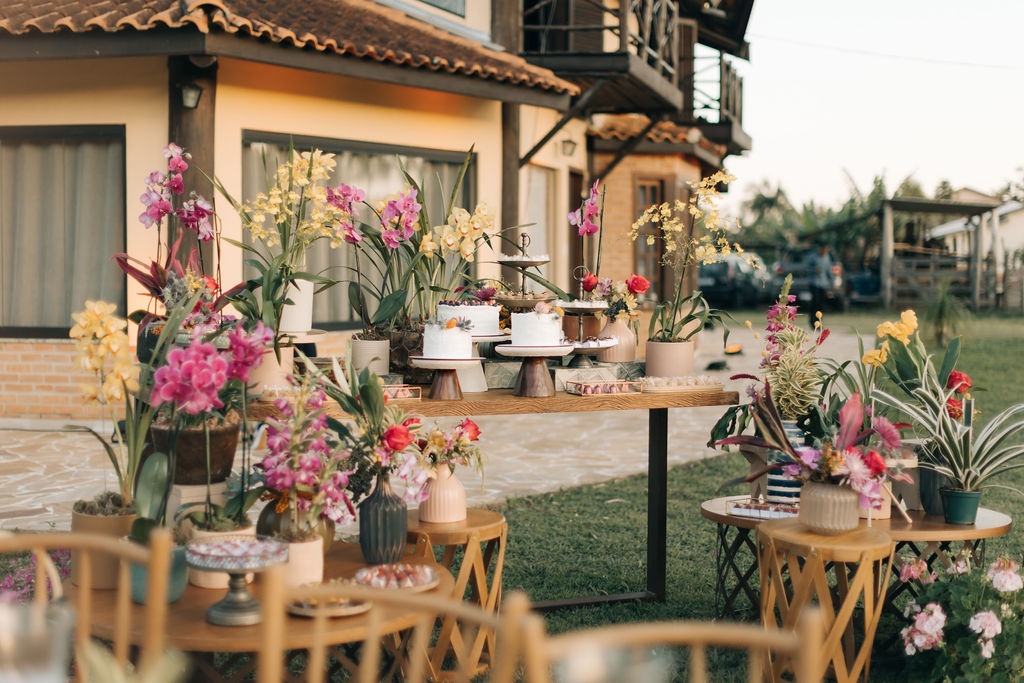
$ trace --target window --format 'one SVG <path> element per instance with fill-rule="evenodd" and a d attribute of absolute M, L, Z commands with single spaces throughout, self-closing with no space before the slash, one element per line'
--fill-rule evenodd
<path fill-rule="evenodd" d="M 525 180 L 522 201 L 520 223 L 528 225 L 509 237 L 514 240 L 517 246 L 521 245 L 521 233 L 527 233 L 528 239 L 527 254 L 534 256 L 547 254 L 550 258 L 553 246 L 552 232 L 554 207 L 554 190 L 555 174 L 553 170 L 530 164 L 525 169 Z M 549 278 L 549 265 L 543 265 L 538 268 L 542 277 Z M 527 283 L 527 289 L 537 289 L 532 287 Z"/>
<path fill-rule="evenodd" d="M 466 14 L 466 0 L 421 0 L 426 4 L 449 12 L 457 15 L 464 18 Z"/>
<path fill-rule="evenodd" d="M 72 323 L 71 312 L 81 309 L 86 299 L 101 299 L 119 304 L 122 315 L 125 307 L 125 277 L 109 257 L 125 248 L 125 159 L 123 126 L 48 127 L 0 128 L 0 336 L 65 336 Z"/>
<path fill-rule="evenodd" d="M 646 298 L 656 301 L 665 298 L 667 286 L 662 276 L 663 270 L 661 264 L 663 246 L 658 225 L 651 223 L 639 227 L 637 238 L 634 242 L 634 272 L 648 279 L 651 285 Z M 665 202 L 665 181 L 661 179 L 640 178 L 635 181 L 634 196 L 634 215 L 639 216 L 651 205 Z M 653 244 L 648 244 L 648 237 L 655 237 Z"/>
<path fill-rule="evenodd" d="M 411 176 L 421 184 L 426 198 L 419 198 L 428 208 L 432 225 L 441 225 L 447 217 L 440 215 L 447 200 L 438 184 L 438 176 L 445 191 L 451 191 L 466 153 L 417 148 L 401 147 L 373 143 L 245 131 L 243 135 L 243 196 L 246 201 L 265 189 L 264 156 L 271 172 L 288 157 L 289 144 L 299 151 L 318 149 L 335 154 L 336 169 L 328 184 L 333 186 L 341 182 L 363 189 L 369 202 L 403 191 L 407 185 L 396 160 L 396 155 L 401 158 Z M 354 278 L 355 252 L 348 244 L 332 250 L 325 239 L 314 244 L 307 255 L 307 270 L 322 274 L 340 282 L 314 298 L 314 322 L 322 329 L 343 329 L 357 326 L 360 322 L 348 302 L 348 282 Z M 475 205 L 474 166 L 472 161 L 456 203 L 472 210 Z M 363 220 L 370 220 L 369 210 L 364 208 Z M 246 277 L 251 277 L 254 271 L 246 270 Z M 243 238 L 249 243 L 251 237 L 246 233 Z"/>

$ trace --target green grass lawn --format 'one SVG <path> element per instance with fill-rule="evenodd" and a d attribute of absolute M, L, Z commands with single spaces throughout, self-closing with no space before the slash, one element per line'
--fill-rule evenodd
<path fill-rule="evenodd" d="M 501 508 L 510 524 L 504 581 L 505 590 L 523 589 L 535 600 L 641 590 L 645 587 L 646 508 L 646 475 L 539 495 L 512 499 Z M 665 603 L 630 603 L 559 611 L 545 615 L 549 631 L 554 632 L 617 623 L 675 619 L 711 620 L 714 616 L 715 525 L 699 516 L 699 503 L 714 496 L 719 483 L 746 470 L 745 461 L 736 453 L 670 469 L 668 479 L 667 599 Z M 1007 406 L 1024 399 L 1021 389 L 1024 380 L 1024 319 L 987 317 L 976 319 L 964 337 L 960 368 L 971 376 L 975 386 L 986 390 L 974 392 L 982 423 Z M 902 666 L 895 644 L 902 623 L 895 619 L 885 619 L 876 642 L 872 680 L 897 679 Z M 871 311 L 857 311 L 846 314 L 829 314 L 826 325 L 835 329 L 854 327 L 872 344 L 876 324 L 893 316 Z M 1004 489 L 989 489 L 983 496 L 982 505 L 1005 511 L 1016 520 L 1024 516 L 1024 498 Z M 1024 540 L 1015 529 L 1006 537 L 989 542 L 987 551 L 989 559 L 1005 553 L 1019 560 L 1024 552 Z M 710 654 L 709 665 L 719 671 L 716 680 L 742 679 L 736 655 Z M 1024 469 L 1010 474 L 1001 483 L 1024 489 Z"/>

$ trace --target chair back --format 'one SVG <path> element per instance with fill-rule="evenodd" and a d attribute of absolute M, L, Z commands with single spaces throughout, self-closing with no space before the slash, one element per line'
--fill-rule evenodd
<path fill-rule="evenodd" d="M 289 588 L 284 585 L 284 567 L 271 567 L 261 578 L 262 630 L 258 680 L 262 683 L 280 683 L 284 673 L 284 652 L 298 648 L 298 644 L 288 642 L 288 619 L 293 618 L 313 618 L 314 636 L 301 646 L 309 649 L 304 680 L 319 683 L 325 680 L 328 651 L 348 671 L 353 681 L 372 683 L 393 678 L 418 683 L 427 679 L 436 627 L 449 615 L 462 636 L 450 639 L 458 647 L 470 647 L 480 629 L 495 629 L 497 646 L 488 679 L 500 683 L 511 683 L 518 660 L 521 620 L 530 607 L 524 594 L 512 594 L 504 604 L 501 618 L 474 605 L 431 594 L 411 594 L 406 591 L 370 589 L 348 584 L 329 584 Z M 328 607 L 345 599 L 371 604 L 366 613 L 337 622 L 352 626 L 347 633 L 340 635 L 337 628 L 329 627 Z M 294 602 L 305 603 L 311 611 L 311 617 L 288 617 L 287 606 Z M 350 657 L 334 647 L 343 643 L 361 643 L 357 657 Z M 471 681 L 477 673 L 462 667 L 456 672 L 455 681 Z M 468 653 L 459 652 L 456 661 L 468 662 Z"/>
<path fill-rule="evenodd" d="M 600 627 L 551 636 L 546 634 L 544 621 L 539 615 L 531 614 L 525 617 L 523 648 L 525 659 L 525 680 L 529 683 L 551 683 L 553 666 L 557 663 L 569 664 L 569 669 L 588 674 L 580 680 L 620 680 L 618 677 L 602 677 L 600 672 L 608 652 L 624 652 L 623 662 L 641 665 L 652 648 L 677 648 L 689 650 L 688 679 L 691 683 L 703 683 L 708 680 L 707 653 L 708 647 L 747 651 L 747 680 L 753 683 L 765 680 L 769 652 L 788 657 L 793 664 L 795 679 L 798 683 L 808 683 L 821 680 L 819 673 L 823 644 L 824 625 L 818 609 L 809 609 L 803 614 L 796 632 L 767 629 L 755 624 L 739 624 L 686 621 L 640 623 Z M 636 672 L 627 675 L 616 671 L 615 676 L 630 676 L 621 680 L 639 680 Z M 672 674 L 667 679 L 676 679 Z"/>
<path fill-rule="evenodd" d="M 139 668 L 144 673 L 159 660 L 163 649 L 167 607 L 167 597 L 172 545 L 170 532 L 165 529 L 153 530 L 149 546 L 145 547 L 108 536 L 83 533 L 18 533 L 0 536 L 0 554 L 31 551 L 36 559 L 36 570 L 34 600 L 39 605 L 48 601 L 47 579 L 49 575 L 54 598 L 59 598 L 64 592 L 58 577 L 50 572 L 52 565 L 48 551 L 63 549 L 77 551 L 77 560 L 81 563 L 78 586 L 67 592 L 73 596 L 72 602 L 77 614 L 75 633 L 76 650 L 90 640 L 93 629 L 93 607 L 92 570 L 93 558 L 106 555 L 118 558 L 118 572 L 112 633 L 113 650 L 116 661 L 123 666 L 127 662 L 130 644 L 141 646 Z M 149 571 L 144 622 L 140 638 L 133 639 L 131 633 L 131 564 L 145 565 Z M 77 669 L 79 681 L 88 678 L 84 666 Z"/>

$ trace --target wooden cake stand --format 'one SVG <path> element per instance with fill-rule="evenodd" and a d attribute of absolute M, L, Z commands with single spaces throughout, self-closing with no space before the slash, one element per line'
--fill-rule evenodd
<path fill-rule="evenodd" d="M 508 344 L 495 347 L 496 351 L 503 356 L 523 359 L 513 392 L 515 396 L 530 397 L 549 397 L 555 394 L 554 383 L 547 366 L 546 359 L 550 357 L 562 357 L 573 352 L 575 346 L 571 344 L 552 346 L 513 346 Z"/>
<path fill-rule="evenodd" d="M 463 394 L 457 373 L 458 369 L 471 369 L 475 366 L 480 367 L 481 360 L 479 357 L 464 359 L 439 359 L 414 356 L 409 358 L 413 366 L 436 371 L 428 394 L 429 398 L 437 400 L 462 400 Z"/>

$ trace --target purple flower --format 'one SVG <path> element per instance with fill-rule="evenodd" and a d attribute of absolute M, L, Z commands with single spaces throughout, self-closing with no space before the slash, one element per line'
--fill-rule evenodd
<path fill-rule="evenodd" d="M 355 204 L 362 202 L 365 198 L 365 192 L 355 187 L 341 183 L 335 188 L 327 188 L 327 202 L 348 214 L 352 214 Z"/>
<path fill-rule="evenodd" d="M 883 449 L 891 452 L 901 448 L 901 440 L 899 430 L 888 419 L 883 416 L 874 416 L 871 423 L 873 431 L 879 436 L 881 443 Z"/>
<path fill-rule="evenodd" d="M 819 460 L 821 456 L 821 452 L 813 448 L 805 447 L 796 449 L 796 452 L 801 462 L 807 467 L 811 469 L 816 469 Z"/>

